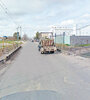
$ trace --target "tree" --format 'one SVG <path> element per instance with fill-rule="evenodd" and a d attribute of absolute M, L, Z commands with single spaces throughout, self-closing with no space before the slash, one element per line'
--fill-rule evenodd
<path fill-rule="evenodd" d="M 22 38 L 23 40 L 27 41 L 29 39 L 27 35 L 25 33 Z"/>
<path fill-rule="evenodd" d="M 35 38 L 38 39 L 39 39 L 39 32 L 37 32 Z"/>
<path fill-rule="evenodd" d="M 14 38 L 17 39 L 17 33 L 16 31 L 13 35 Z"/>
<path fill-rule="evenodd" d="M 17 41 L 17 34 L 18 36 L 19 41 L 21 38 L 18 31 L 18 34 L 16 31 L 13 35 L 13 36 Z"/>

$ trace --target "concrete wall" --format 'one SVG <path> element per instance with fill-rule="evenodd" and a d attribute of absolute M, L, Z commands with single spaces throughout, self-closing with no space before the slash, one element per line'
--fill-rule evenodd
<path fill-rule="evenodd" d="M 86 44 L 90 44 L 90 36 L 70 36 L 70 44 L 73 45 L 77 45 Z"/>
<path fill-rule="evenodd" d="M 63 36 L 56 36 L 55 38 L 55 42 L 61 44 L 63 44 Z"/>
<path fill-rule="evenodd" d="M 56 43 L 63 44 L 63 43 L 66 44 L 70 44 L 70 36 L 63 36 L 65 37 L 61 36 L 56 36 L 56 38 L 54 39 Z"/>
<path fill-rule="evenodd" d="M 70 46 L 70 36 L 65 36 L 65 40 L 64 44 L 69 44 Z"/>
<path fill-rule="evenodd" d="M 57 43 L 61 44 L 65 43 L 63 44 L 75 45 L 88 44 L 90 44 L 90 36 L 64 36 L 64 37 L 59 35 L 58 36 L 57 35 L 55 39 L 54 37 L 54 41 Z"/>

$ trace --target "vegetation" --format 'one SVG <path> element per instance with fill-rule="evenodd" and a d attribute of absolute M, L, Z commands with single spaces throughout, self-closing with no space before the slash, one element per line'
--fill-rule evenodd
<path fill-rule="evenodd" d="M 57 46 L 66 46 L 67 47 L 71 45 L 67 44 L 62 44 L 56 43 Z"/>
<path fill-rule="evenodd" d="M 27 34 L 24 34 L 22 38 L 25 42 L 26 41 L 29 40 L 29 36 L 28 38 Z"/>
<path fill-rule="evenodd" d="M 16 49 L 18 47 L 22 44 L 24 43 L 21 41 L 20 42 L 20 38 L 19 38 L 18 42 L 16 37 L 16 39 L 12 37 L 8 37 L 10 38 L 3 38 L 3 40 L 0 40 L 0 56 L 1 56 L 6 53 L 8 53 L 12 50 Z M 16 34 L 16 32 L 14 35 L 15 38 Z"/>
<path fill-rule="evenodd" d="M 90 46 L 90 44 L 83 44 L 78 46 L 81 46 L 79 47 Z"/>
<path fill-rule="evenodd" d="M 22 42 L 18 41 L 0 41 L 0 44 L 3 43 L 13 44 L 14 43 L 21 43 L 22 45 Z"/>
<path fill-rule="evenodd" d="M 70 44 L 65 44 L 66 46 L 70 46 Z"/>
<path fill-rule="evenodd" d="M 13 35 L 13 36 L 17 41 L 17 33 L 16 31 Z M 18 32 L 18 37 L 19 41 L 21 38 Z"/>
<path fill-rule="evenodd" d="M 0 41 L 0 45 L 1 43 L 0 48 L 0 56 L 2 56 L 5 52 L 9 52 L 14 49 L 21 45 L 23 43 L 20 41 Z M 6 44 L 5 45 L 5 43 L 6 43 Z M 8 44 L 7 45 L 7 43 L 8 43 Z"/>
<path fill-rule="evenodd" d="M 13 35 L 14 38 L 17 39 L 17 33 L 16 31 Z"/>
<path fill-rule="evenodd" d="M 41 33 L 37 32 L 35 38 L 35 39 L 39 39 L 39 34 Z"/>
<path fill-rule="evenodd" d="M 90 46 L 90 44 L 83 44 L 79 45 L 75 45 L 74 47 L 81 47 Z M 58 44 L 58 43 L 55 45 L 60 46 L 67 46 L 67 47 L 72 45 L 66 44 Z"/>
<path fill-rule="evenodd" d="M 14 41 L 0 41 L 0 43 L 6 43 L 13 44 Z"/>

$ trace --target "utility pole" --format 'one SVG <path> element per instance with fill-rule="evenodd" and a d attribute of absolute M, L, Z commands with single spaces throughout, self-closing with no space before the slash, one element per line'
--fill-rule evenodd
<path fill-rule="evenodd" d="M 22 27 L 20 25 L 20 38 L 22 35 Z"/>
<path fill-rule="evenodd" d="M 56 43 L 56 32 L 55 34 L 55 45 Z"/>
<path fill-rule="evenodd" d="M 19 40 L 19 27 L 17 27 L 17 40 Z"/>
<path fill-rule="evenodd" d="M 19 27 L 16 28 L 18 33 L 19 30 Z"/>
<path fill-rule="evenodd" d="M 65 44 L 65 32 L 63 32 L 63 44 Z"/>

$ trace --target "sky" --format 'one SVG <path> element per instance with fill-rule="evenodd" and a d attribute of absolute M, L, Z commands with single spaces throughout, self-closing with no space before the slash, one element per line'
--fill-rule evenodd
<path fill-rule="evenodd" d="M 25 34 L 26 34 L 30 37 L 33 37 L 36 32 L 39 31 L 51 31 L 52 26 L 66 26 L 73 25 L 77 24 L 78 26 L 82 26 L 90 24 L 90 0 L 2 0 L 2 1 L 0 0 L 0 34 L 1 36 L 6 35 L 14 35 L 12 34 L 18 30 L 15 29 L 19 26 L 23 27 L 22 28 L 22 35 Z"/>

